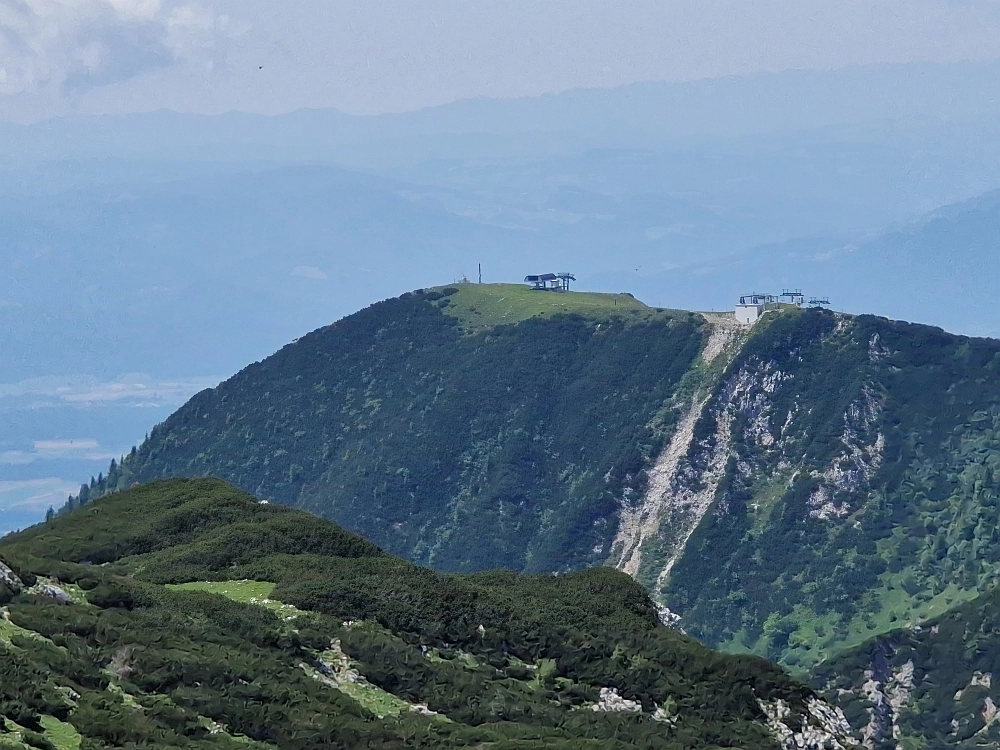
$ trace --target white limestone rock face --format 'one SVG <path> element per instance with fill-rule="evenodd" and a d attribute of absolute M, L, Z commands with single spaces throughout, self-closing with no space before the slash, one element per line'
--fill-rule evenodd
<path fill-rule="evenodd" d="M 69 604 L 74 603 L 74 599 L 65 591 L 60 587 L 54 584 L 46 583 L 32 589 L 31 592 L 43 596 L 50 598 L 62 604 Z"/>
<path fill-rule="evenodd" d="M 12 591 L 16 594 L 22 592 L 25 587 L 23 583 L 10 567 L 9 567 L 0 559 L 0 583 L 4 584 Z"/>
<path fill-rule="evenodd" d="M 643 709 L 639 702 L 627 699 L 621 696 L 615 688 L 602 687 L 600 690 L 600 700 L 589 708 L 594 711 L 607 712 L 619 712 L 640 713 Z"/>
<path fill-rule="evenodd" d="M 865 682 L 860 687 L 861 693 L 869 704 L 867 711 L 869 719 L 868 724 L 860 729 L 863 747 L 873 750 L 880 741 L 887 739 L 900 740 L 901 731 L 898 721 L 903 711 L 908 708 L 915 683 L 914 679 L 915 667 L 911 659 L 904 664 L 887 672 L 873 669 L 864 671 Z"/>
<path fill-rule="evenodd" d="M 808 703 L 806 715 L 796 716 L 788 704 L 779 698 L 773 701 L 758 701 L 767 718 L 768 727 L 783 750 L 853 750 L 857 747 L 851 728 L 841 710 L 830 705 L 816 698 L 811 698 Z"/>

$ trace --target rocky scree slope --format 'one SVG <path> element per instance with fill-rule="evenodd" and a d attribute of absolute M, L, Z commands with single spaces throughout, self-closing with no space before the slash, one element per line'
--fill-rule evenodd
<path fill-rule="evenodd" d="M 858 741 L 871 750 L 895 750 L 899 747 L 916 750 L 946 747 L 967 750 L 1000 746 L 1000 590 L 995 588 L 976 599 L 956 605 L 944 614 L 917 625 L 904 627 L 876 637 L 819 665 L 814 671 L 813 683 L 829 700 L 843 710 L 858 733 Z"/>
<path fill-rule="evenodd" d="M 306 513 L 259 501 L 220 481 L 179 479 L 157 482 L 106 496 L 53 520 L 0 541 L 0 746 L 20 748 L 243 748 L 297 750 L 328 748 L 655 748 L 830 749 L 852 747 L 842 715 L 780 669 L 754 656 L 724 656 L 657 622 L 655 607 L 638 583 L 605 567 L 563 575 L 522 576 L 505 572 L 465 575 L 435 573 L 389 555 L 363 539 Z"/>
<path fill-rule="evenodd" d="M 211 390 L 199 394 L 155 430 L 138 450 L 81 497 L 160 477 L 218 475 L 264 497 L 333 518 L 392 552 L 442 570 L 562 571 L 607 563 L 636 577 L 688 632 L 713 646 L 763 655 L 801 672 L 840 650 L 900 626 L 933 616 L 990 588 L 1000 568 L 1000 498 L 995 477 L 1000 435 L 1000 342 L 956 336 L 929 327 L 819 310 L 788 309 L 768 314 L 749 331 L 725 316 L 653 310 L 624 295 L 559 295 L 499 286 L 464 285 L 385 301 L 309 335 Z"/>

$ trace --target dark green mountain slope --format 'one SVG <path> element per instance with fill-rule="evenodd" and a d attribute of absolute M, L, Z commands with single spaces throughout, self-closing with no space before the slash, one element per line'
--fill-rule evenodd
<path fill-rule="evenodd" d="M 875 638 L 817 667 L 813 680 L 831 701 L 842 707 L 873 750 L 894 750 L 898 746 L 913 750 L 949 747 L 963 750 L 1000 747 L 1000 683 L 1000 590 L 994 589 L 974 600 L 957 605 L 944 614 L 915 627 L 896 630 Z"/>
<path fill-rule="evenodd" d="M 501 572 L 458 577 L 418 568 L 323 520 L 280 506 L 262 504 L 219 480 L 163 481 L 101 498 L 86 507 L 0 541 L 0 747 L 160 747 L 307 750 L 323 748 L 716 748 L 841 747 L 845 729 L 839 717 L 806 688 L 760 658 L 723 656 L 658 623 L 655 607 L 637 583 L 609 569 L 533 577 Z"/>
<path fill-rule="evenodd" d="M 771 311 L 751 329 L 736 326 L 731 316 L 651 311 L 627 296 L 533 293 L 512 286 L 464 285 L 444 298 L 436 292 L 386 301 L 308 336 L 188 402 L 93 493 L 169 475 L 218 475 L 262 496 L 331 517 L 393 552 L 445 571 L 497 568 L 554 572 L 607 563 L 633 576 L 697 638 L 722 650 L 755 653 L 806 673 L 816 662 L 878 634 L 936 615 L 989 589 L 1000 575 L 1000 473 L 1000 343 L 879 318 L 797 308 Z"/>
<path fill-rule="evenodd" d="M 469 287 L 404 296 L 378 304 L 306 336 L 212 390 L 201 392 L 158 428 L 126 465 L 127 475 L 110 477 L 115 486 L 167 476 L 218 476 L 260 496 L 331 518 L 395 553 L 442 570 L 479 570 L 498 567 L 529 571 L 565 570 L 603 562 L 615 531 L 615 515 L 622 495 L 641 492 L 643 467 L 658 451 L 672 415 L 664 408 L 701 349 L 707 329 L 702 318 L 688 313 L 658 313 L 626 296 L 603 295 L 533 293 L 517 286 Z"/>

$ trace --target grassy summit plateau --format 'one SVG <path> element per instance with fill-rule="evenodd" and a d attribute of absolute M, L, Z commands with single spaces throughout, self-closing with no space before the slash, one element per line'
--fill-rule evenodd
<path fill-rule="evenodd" d="M 447 303 L 442 307 L 445 313 L 458 319 L 463 329 L 471 333 L 500 325 L 511 325 L 533 318 L 573 314 L 603 320 L 613 316 L 620 316 L 633 320 L 647 319 L 655 315 L 665 313 L 663 309 L 651 308 L 627 293 L 615 294 L 587 292 L 558 292 L 534 290 L 523 284 L 459 284 L 452 287 L 440 287 L 427 291 L 440 294 L 444 289 L 455 290 L 447 296 Z"/>

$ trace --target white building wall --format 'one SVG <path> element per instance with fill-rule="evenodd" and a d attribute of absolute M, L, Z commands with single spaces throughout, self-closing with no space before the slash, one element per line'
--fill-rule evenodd
<path fill-rule="evenodd" d="M 757 304 L 737 304 L 735 308 L 735 316 L 738 322 L 747 325 L 752 325 L 760 318 L 764 310 L 764 306 Z"/>

